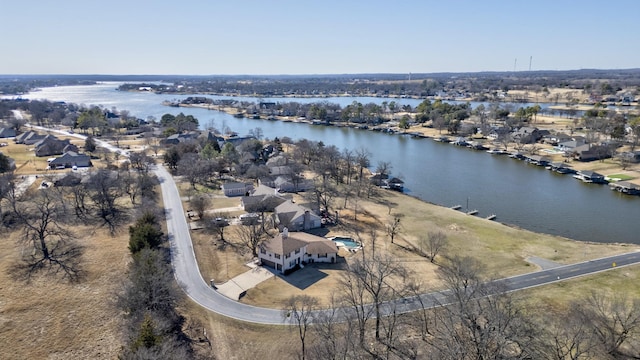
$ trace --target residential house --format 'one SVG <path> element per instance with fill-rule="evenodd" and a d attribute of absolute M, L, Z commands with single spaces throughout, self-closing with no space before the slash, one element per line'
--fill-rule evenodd
<path fill-rule="evenodd" d="M 290 176 L 277 176 L 273 182 L 275 188 L 282 192 L 288 192 L 292 193 L 303 192 L 311 190 L 315 188 L 314 181 L 305 179 L 297 178 L 294 182 Z"/>
<path fill-rule="evenodd" d="M 586 144 L 575 148 L 571 151 L 576 159 L 580 161 L 591 161 L 603 159 L 610 158 L 615 147 L 610 146 L 606 145 L 594 145 Z"/>
<path fill-rule="evenodd" d="M 0 128 L 0 138 L 7 138 L 14 137 L 16 136 L 16 132 L 15 129 L 11 128 Z"/>
<path fill-rule="evenodd" d="M 83 154 L 79 154 L 73 151 L 67 151 L 60 157 L 56 158 L 49 162 L 49 168 L 52 169 L 63 167 L 61 168 L 84 167 L 88 167 L 92 166 L 91 160 L 90 156 Z"/>
<path fill-rule="evenodd" d="M 321 217 L 316 214 L 311 210 L 288 200 L 275 207 L 273 217 L 274 215 L 274 222 L 293 231 L 303 231 L 321 227 Z"/>
<path fill-rule="evenodd" d="M 487 134 L 487 138 L 491 140 L 495 140 L 502 139 L 506 137 L 510 134 L 510 128 L 508 127 L 497 127 L 497 128 L 490 129 L 492 130 Z"/>
<path fill-rule="evenodd" d="M 550 134 L 543 136 L 543 142 L 554 146 L 558 146 L 560 143 L 567 142 L 572 140 L 572 137 L 564 133 L 557 133 L 555 134 Z"/>
<path fill-rule="evenodd" d="M 512 132 L 511 137 L 516 141 L 523 144 L 530 144 L 534 143 L 538 141 L 542 138 L 544 134 L 537 128 L 533 127 L 522 127 Z"/>
<path fill-rule="evenodd" d="M 264 242 L 260 246 L 258 257 L 262 265 L 270 267 L 285 275 L 298 268 L 301 264 L 313 262 L 336 263 L 338 250 L 334 242 L 325 238 L 302 232 L 289 232 L 286 227 L 283 232 Z"/>
<path fill-rule="evenodd" d="M 271 166 L 267 165 L 269 169 L 269 174 L 273 176 L 287 175 L 291 175 L 293 172 L 292 168 L 289 166 L 283 165 L 285 166 Z"/>
<path fill-rule="evenodd" d="M 571 151 L 578 147 L 585 145 L 586 143 L 585 139 L 582 137 L 573 137 L 572 139 L 567 141 L 559 142 L 556 148 L 561 151 Z"/>
<path fill-rule="evenodd" d="M 164 144 L 169 144 L 173 145 L 178 144 L 182 142 L 186 142 L 190 140 L 193 140 L 197 138 L 199 134 L 198 132 L 192 131 L 194 132 L 183 133 L 170 135 L 165 139 L 163 141 Z"/>
<path fill-rule="evenodd" d="M 253 136 L 248 136 L 242 137 L 235 136 L 225 139 L 223 144 L 220 144 L 221 149 L 226 143 L 230 143 L 236 148 L 242 143 L 248 140 L 257 139 Z"/>
<path fill-rule="evenodd" d="M 259 185 L 250 195 L 241 197 L 241 205 L 243 206 L 244 210 L 250 213 L 259 212 L 273 212 L 277 206 L 290 199 L 286 198 L 275 189 L 264 185 Z"/>
<path fill-rule="evenodd" d="M 77 147 L 71 144 L 69 139 L 61 140 L 52 135 L 47 135 L 42 139 L 34 144 L 35 155 L 39 157 L 56 155 L 60 155 L 67 151 L 78 151 Z"/>
<path fill-rule="evenodd" d="M 222 188 L 224 195 L 229 197 L 236 196 L 243 196 L 250 192 L 253 188 L 253 184 L 249 183 L 237 182 L 229 182 L 222 184 L 221 188 Z"/>
<path fill-rule="evenodd" d="M 16 137 L 16 143 L 27 145 L 32 145 L 45 138 L 48 135 L 42 135 L 37 133 L 33 131 L 29 131 L 29 132 L 21 134 L 20 136 Z"/>
<path fill-rule="evenodd" d="M 640 151 L 632 151 L 634 152 L 628 151 L 630 152 L 622 152 L 616 156 L 626 161 L 633 163 L 637 163 L 640 162 Z"/>

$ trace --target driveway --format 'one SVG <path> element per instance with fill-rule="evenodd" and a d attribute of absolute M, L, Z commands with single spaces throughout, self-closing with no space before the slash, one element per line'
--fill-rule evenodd
<path fill-rule="evenodd" d="M 248 290 L 256 286 L 262 282 L 274 277 L 275 275 L 268 270 L 259 266 L 251 265 L 254 267 L 246 272 L 235 277 L 220 285 L 216 285 L 218 292 L 233 300 L 239 300 L 242 295 Z"/>

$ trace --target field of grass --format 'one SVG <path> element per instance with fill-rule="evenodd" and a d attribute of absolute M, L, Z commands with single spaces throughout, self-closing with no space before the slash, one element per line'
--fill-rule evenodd
<path fill-rule="evenodd" d="M 112 237 L 103 229 L 83 227 L 74 230 L 80 242 L 86 249 L 83 259 L 87 276 L 85 280 L 76 284 L 57 281 L 54 277 L 43 275 L 35 277 L 29 284 L 11 279 L 11 267 L 24 249 L 18 243 L 20 232 L 4 234 L 4 241 L 0 242 L 0 350 L 0 358 L 13 359 L 89 359 L 115 359 L 123 344 L 122 331 L 123 322 L 120 312 L 115 305 L 116 295 L 121 289 L 130 257 L 127 247 L 128 235 L 125 231 Z"/>

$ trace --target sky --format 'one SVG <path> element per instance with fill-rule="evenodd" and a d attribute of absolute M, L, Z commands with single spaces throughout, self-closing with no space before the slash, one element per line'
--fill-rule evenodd
<path fill-rule="evenodd" d="M 531 70 L 623 69 L 640 67 L 640 30 L 637 25 L 638 1 L 546 0 L 533 1 L 517 0 L 395 0 L 270 0 L 172 0 L 0 0 L 0 74 L 112 74 L 239 75 L 475 72 L 484 71 L 522 71 Z"/>

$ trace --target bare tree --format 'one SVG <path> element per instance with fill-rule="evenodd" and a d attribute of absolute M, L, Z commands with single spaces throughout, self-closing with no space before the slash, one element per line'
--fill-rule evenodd
<path fill-rule="evenodd" d="M 534 326 L 522 313 L 522 309 L 500 283 L 483 282 L 482 277 L 485 268 L 476 260 L 468 257 L 454 257 L 440 269 L 439 273 L 450 292 L 445 301 L 451 305 L 445 305 L 434 311 L 436 328 L 431 333 L 426 340 L 434 357 L 450 359 L 522 359 L 538 358 L 534 344 L 538 336 Z"/>
<path fill-rule="evenodd" d="M 543 330 L 544 337 L 541 339 L 542 343 L 541 349 L 546 358 L 560 360 L 574 360 L 598 358 L 599 352 L 599 347 L 595 335 L 595 330 L 588 321 L 584 321 L 584 314 L 581 307 L 582 304 L 575 302 L 569 305 L 568 311 L 557 313 L 550 313 L 542 314 L 538 327 Z"/>
<path fill-rule="evenodd" d="M 254 223 L 249 225 L 242 225 L 238 226 L 238 234 L 241 245 L 251 251 L 253 257 L 257 257 L 258 255 L 257 251 L 261 243 L 264 239 L 267 233 L 262 230 L 262 226 L 258 223 Z"/>
<path fill-rule="evenodd" d="M 389 175 L 392 168 L 392 164 L 390 162 L 380 161 L 382 162 L 378 162 L 376 169 L 376 173 L 379 174 L 381 179 L 387 179 Z"/>
<path fill-rule="evenodd" d="M 341 310 L 339 300 L 338 302 L 335 293 L 332 293 L 329 309 L 320 311 L 315 314 L 312 330 L 315 340 L 309 345 L 309 357 L 315 359 L 321 360 L 330 359 L 334 360 L 354 358 L 353 354 L 357 345 L 357 337 L 351 335 L 356 331 L 354 322 L 350 321 L 342 321 L 346 314 Z"/>
<path fill-rule="evenodd" d="M 586 302 L 584 321 L 588 321 L 592 328 L 594 329 L 597 340 L 599 341 L 605 352 L 613 356 L 620 356 L 625 355 L 622 349 L 629 339 L 640 333 L 640 300 L 636 299 L 631 299 L 625 294 L 616 294 L 608 297 L 601 292 L 593 292 Z"/>
<path fill-rule="evenodd" d="M 371 154 L 365 148 L 361 148 L 356 151 L 355 158 L 358 168 L 358 182 L 363 182 L 364 180 L 364 169 L 368 168 L 370 165 L 370 158 Z"/>
<path fill-rule="evenodd" d="M 306 295 L 296 295 L 289 298 L 286 302 L 285 310 L 283 310 L 283 316 L 285 321 L 289 321 L 296 325 L 298 329 L 299 336 L 301 343 L 301 359 L 305 360 L 306 356 L 305 342 L 307 331 L 314 319 L 313 312 L 316 308 L 318 304 L 318 300 L 316 298 Z"/>
<path fill-rule="evenodd" d="M 396 215 L 390 219 L 386 229 L 389 236 L 392 244 L 394 243 L 394 239 L 398 234 L 400 230 L 400 215 Z"/>
<path fill-rule="evenodd" d="M 448 243 L 447 235 L 440 231 L 436 232 L 429 232 L 426 238 L 424 237 L 420 239 L 420 246 L 423 253 L 426 251 L 427 256 L 433 264 L 435 257 L 443 250 L 447 247 Z"/>
<path fill-rule="evenodd" d="M 88 184 L 91 199 L 94 205 L 97 217 L 102 220 L 105 225 L 107 225 L 112 233 L 116 232 L 117 227 L 124 218 L 124 209 L 117 203 L 117 199 L 122 195 L 122 188 L 116 172 L 101 169 L 95 172 L 91 177 Z"/>
<path fill-rule="evenodd" d="M 210 205 L 210 198 L 204 195 L 199 195 L 201 196 L 196 196 L 191 199 L 189 203 L 194 212 L 195 211 L 201 220 L 204 216 L 205 211 Z"/>
<path fill-rule="evenodd" d="M 32 275 L 40 271 L 46 271 L 57 274 L 61 273 L 63 277 L 73 281 L 79 280 L 82 274 L 81 263 L 81 258 L 83 251 L 82 247 L 76 243 L 74 234 L 65 226 L 64 221 L 67 215 L 58 192 L 47 189 L 43 189 L 28 201 L 23 202 L 11 201 L 12 210 L 22 227 L 23 231 L 22 242 L 32 251 L 27 251 L 18 267 L 17 275 L 30 279 Z"/>

